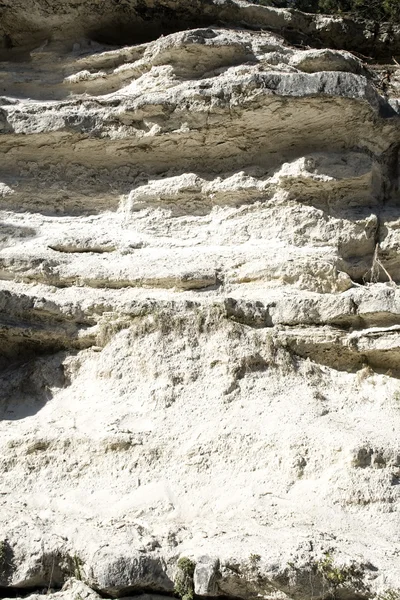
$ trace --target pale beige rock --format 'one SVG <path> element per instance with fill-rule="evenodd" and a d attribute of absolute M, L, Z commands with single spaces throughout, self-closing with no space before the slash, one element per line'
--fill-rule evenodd
<path fill-rule="evenodd" d="M 348 72 L 361 74 L 365 73 L 362 62 L 349 52 L 345 52 L 324 49 L 320 50 L 308 50 L 300 53 L 296 53 L 290 60 L 291 65 L 305 72 L 312 73 L 320 71 L 331 71 Z"/>
<path fill-rule="evenodd" d="M 103 595 L 158 600 L 173 594 L 179 557 L 194 560 L 194 591 L 198 596 L 305 600 L 366 598 L 398 587 L 400 442 L 397 424 L 399 411 L 400 305 L 398 154 L 400 121 L 395 100 L 381 96 L 370 71 L 348 51 L 301 49 L 317 31 L 320 41 L 346 29 L 344 21 L 254 5 L 244 1 L 142 4 L 136 2 L 104 4 L 100 21 L 97 3 L 77 2 L 51 7 L 38 0 L 28 15 L 26 2 L 4 0 L 0 11 L 3 42 L 1 70 L 0 255 L 0 586 L 14 593 L 45 591 L 55 600 L 96 600 Z"/>

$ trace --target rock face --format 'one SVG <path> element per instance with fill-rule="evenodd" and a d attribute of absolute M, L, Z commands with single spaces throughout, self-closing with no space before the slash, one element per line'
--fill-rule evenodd
<path fill-rule="evenodd" d="M 374 71 L 345 49 L 368 48 L 369 38 L 357 23 L 358 38 L 342 21 L 233 1 L 81 1 L 5 0 L 1 3 L 0 134 L 0 415 L 0 584 L 3 596 L 53 590 L 55 600 L 92 600 L 141 594 L 144 600 L 160 600 L 157 594 L 172 595 L 179 574 L 181 597 L 202 597 L 324 599 L 399 598 L 400 404 L 400 160 L 399 75 L 394 72 L 384 91 Z M 343 35 L 329 45 L 329 35 L 341 28 Z"/>

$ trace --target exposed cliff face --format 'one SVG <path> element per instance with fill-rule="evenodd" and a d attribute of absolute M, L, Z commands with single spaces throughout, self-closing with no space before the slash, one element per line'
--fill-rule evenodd
<path fill-rule="evenodd" d="M 3 0 L 0 7 L 2 47 L 5 53 L 9 50 L 28 50 L 47 39 L 68 40 L 84 37 L 101 43 L 122 45 L 137 44 L 154 40 L 160 36 L 183 30 L 213 25 L 244 26 L 258 30 L 263 27 L 285 36 L 290 42 L 311 45 L 318 48 L 329 47 L 356 51 L 388 58 L 400 55 L 400 26 L 365 22 L 303 13 L 293 10 L 276 9 L 272 7 L 254 5 L 244 0 L 193 0 L 184 3 L 179 0 L 86 0 L 64 0 L 60 2 L 48 2 L 44 0 L 31 0 L 28 4 L 23 0 Z"/>
<path fill-rule="evenodd" d="M 398 75 L 394 72 L 383 93 L 380 78 L 354 55 L 342 50 L 293 47 L 297 36 L 318 47 L 341 21 L 236 2 L 66 2 L 60 3 L 3 1 L 0 7 L 3 32 L 0 122 L 0 370 L 1 449 L 0 582 L 4 595 L 67 585 L 55 595 L 63 599 L 173 592 L 180 555 L 195 560 L 194 591 L 199 596 L 247 598 L 364 598 L 399 587 L 400 441 L 398 431 L 400 385 L 399 124 Z M 355 38 L 350 34 L 335 46 L 354 47 Z"/>

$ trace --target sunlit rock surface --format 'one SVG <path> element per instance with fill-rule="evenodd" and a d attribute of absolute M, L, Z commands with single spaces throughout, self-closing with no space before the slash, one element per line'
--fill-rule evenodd
<path fill-rule="evenodd" d="M 58 600 L 87 600 L 143 594 L 143 600 L 173 594 L 180 556 L 196 563 L 192 584 L 197 596 L 307 600 L 333 597 L 345 600 L 369 598 L 400 587 L 400 436 L 400 311 L 399 76 L 394 68 L 390 88 L 381 86 L 376 70 L 349 51 L 368 48 L 368 37 L 360 24 L 226 0 L 188 3 L 180 1 L 57 2 L 4 0 L 0 8 L 2 42 L 0 70 L 0 416 L 0 583 L 3 597 L 48 591 Z M 383 37 L 376 47 L 383 57 L 387 49 Z"/>

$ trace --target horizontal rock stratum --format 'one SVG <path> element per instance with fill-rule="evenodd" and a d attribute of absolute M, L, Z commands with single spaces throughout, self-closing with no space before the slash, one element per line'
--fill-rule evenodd
<path fill-rule="evenodd" d="M 0 383 L 0 585 L 2 598 L 30 594 L 32 600 L 45 591 L 60 600 L 84 600 L 139 595 L 144 600 L 160 600 L 167 595 L 240 599 L 347 600 L 400 599 L 400 192 L 400 70 L 392 65 L 389 83 L 375 64 L 362 62 L 365 51 L 382 60 L 399 52 L 400 34 L 395 28 L 371 40 L 366 24 L 256 5 L 243 0 L 172 1 L 4 0 L 0 3 Z"/>

